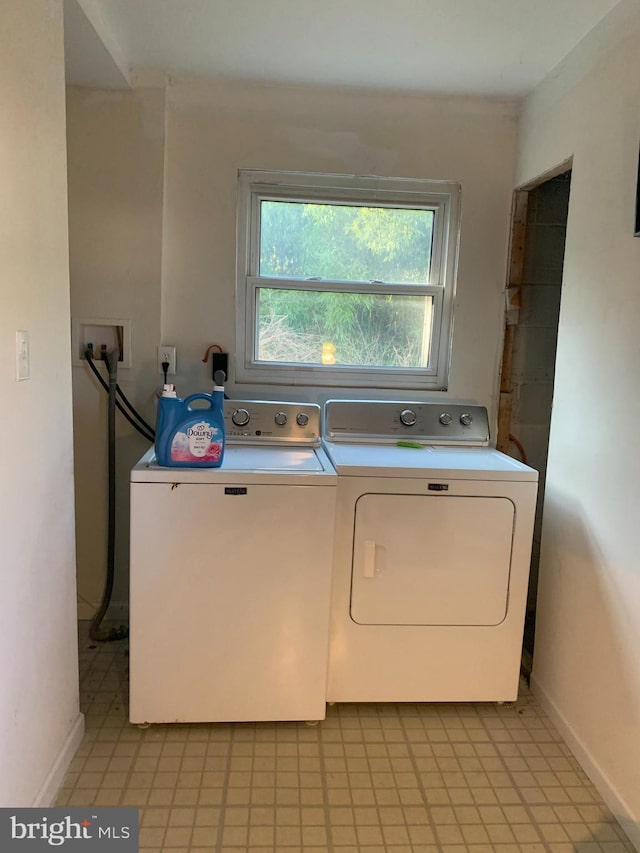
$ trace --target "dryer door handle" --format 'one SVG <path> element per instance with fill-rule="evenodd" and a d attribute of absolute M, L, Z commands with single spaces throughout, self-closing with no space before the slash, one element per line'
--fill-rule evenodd
<path fill-rule="evenodd" d="M 376 549 L 376 543 L 372 540 L 365 540 L 363 544 L 363 576 L 366 578 L 375 578 Z"/>

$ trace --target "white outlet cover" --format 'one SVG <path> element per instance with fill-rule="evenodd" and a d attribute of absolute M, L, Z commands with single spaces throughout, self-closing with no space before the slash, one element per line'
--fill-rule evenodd
<path fill-rule="evenodd" d="M 159 345 L 157 348 L 157 368 L 159 372 L 162 371 L 162 364 L 165 359 L 170 364 L 166 375 L 175 375 L 176 371 L 176 347 L 169 345 Z"/>

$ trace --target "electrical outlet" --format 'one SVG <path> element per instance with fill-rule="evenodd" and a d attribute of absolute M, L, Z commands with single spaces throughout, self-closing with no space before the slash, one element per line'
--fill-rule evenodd
<path fill-rule="evenodd" d="M 159 373 L 163 373 L 162 363 L 168 362 L 169 366 L 167 373 L 169 375 L 174 375 L 176 372 L 176 347 L 172 346 L 160 345 L 157 349 L 157 368 Z"/>

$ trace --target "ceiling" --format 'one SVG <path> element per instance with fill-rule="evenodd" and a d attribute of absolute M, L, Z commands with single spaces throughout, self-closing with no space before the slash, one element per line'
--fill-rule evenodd
<path fill-rule="evenodd" d="M 161 73 L 224 77 L 285 84 L 323 85 L 421 93 L 464 94 L 518 98 L 531 90 L 618 4 L 618 0 L 65 0 L 67 79 L 70 84 L 109 87 L 127 86 L 133 72 L 153 70 Z"/>

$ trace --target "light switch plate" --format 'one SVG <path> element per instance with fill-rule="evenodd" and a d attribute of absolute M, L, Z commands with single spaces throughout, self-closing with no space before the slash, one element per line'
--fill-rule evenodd
<path fill-rule="evenodd" d="M 16 377 L 17 381 L 25 380 L 30 378 L 30 363 L 29 340 L 29 333 L 25 330 L 18 330 L 16 333 Z"/>

